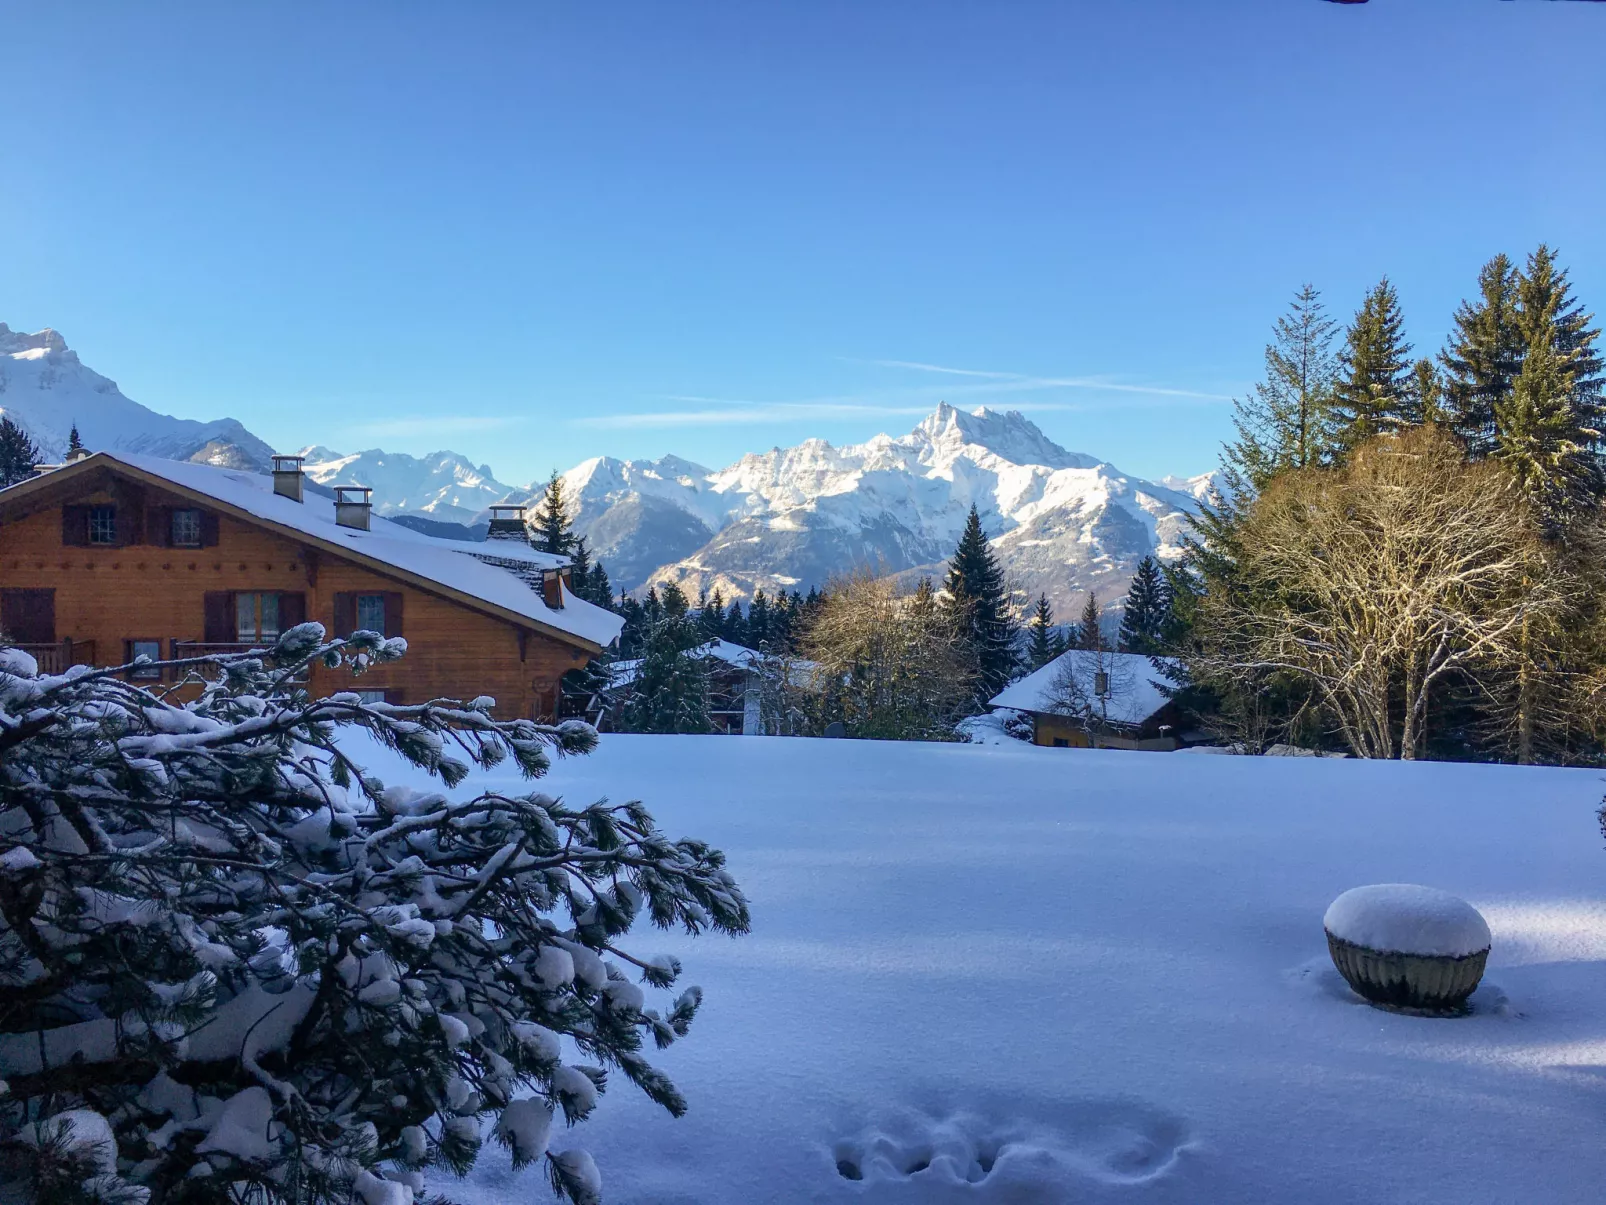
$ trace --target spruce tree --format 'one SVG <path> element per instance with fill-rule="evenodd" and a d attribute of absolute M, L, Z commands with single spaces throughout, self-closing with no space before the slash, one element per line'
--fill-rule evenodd
<path fill-rule="evenodd" d="M 1606 371 L 1597 343 L 1601 331 L 1591 326 L 1592 316 L 1573 298 L 1567 272 L 1558 266 L 1554 252 L 1543 244 L 1530 256 L 1518 278 L 1518 325 L 1525 356 L 1541 338 L 1551 346 L 1560 369 L 1571 377 L 1569 405 L 1577 431 L 1593 452 L 1600 449 L 1606 426 L 1602 395 L 1606 380 Z"/>
<path fill-rule="evenodd" d="M 614 609 L 611 584 L 602 561 L 598 560 L 592 567 L 589 586 L 589 601 L 610 610 Z"/>
<path fill-rule="evenodd" d="M 771 609 L 769 600 L 762 587 L 757 587 L 748 609 L 746 640 L 747 646 L 759 651 L 768 650 L 771 638 Z"/>
<path fill-rule="evenodd" d="M 1444 380 L 1431 359 L 1422 358 L 1417 360 L 1413 368 L 1412 391 L 1415 410 L 1420 422 L 1441 425 L 1449 425 L 1451 416 L 1445 404 Z"/>
<path fill-rule="evenodd" d="M 1168 610 L 1168 603 L 1164 578 L 1157 563 L 1152 556 L 1144 556 L 1129 587 L 1120 628 L 1120 651 L 1157 655 L 1160 651 Z"/>
<path fill-rule="evenodd" d="M 1265 376 L 1248 398 L 1234 401 L 1236 440 L 1226 446 L 1225 459 L 1255 491 L 1272 478 L 1285 469 L 1313 467 L 1326 461 L 1336 367 L 1332 346 L 1337 324 L 1327 315 L 1318 290 L 1306 283 L 1274 326 L 1274 340 L 1264 348 Z"/>
<path fill-rule="evenodd" d="M 982 527 L 977 508 L 972 504 L 963 533 L 949 565 L 945 583 L 946 602 L 954 619 L 959 623 L 978 668 L 978 698 L 982 703 L 996 694 L 1013 678 L 1017 664 L 1017 626 L 1009 605 L 1003 573 Z"/>
<path fill-rule="evenodd" d="M 33 477 L 33 468 L 40 460 L 39 451 L 25 431 L 8 417 L 0 414 L 0 489 Z"/>
<path fill-rule="evenodd" d="M 1599 497 L 1601 490 L 1599 466 L 1589 447 L 1596 433 L 1582 429 L 1575 405 L 1574 379 L 1557 352 L 1554 325 L 1541 314 L 1527 316 L 1530 342 L 1510 396 L 1496 406 L 1497 445 L 1494 456 L 1507 466 L 1517 487 L 1531 499 L 1550 534 L 1558 533 L 1577 514 Z"/>
<path fill-rule="evenodd" d="M 1086 597 L 1080 621 L 1077 626 L 1076 648 L 1096 651 L 1104 648 L 1104 639 L 1102 630 L 1101 611 L 1094 592 L 1090 591 Z"/>
<path fill-rule="evenodd" d="M 562 479 L 554 469 L 545 489 L 535 517 L 534 532 L 534 546 L 543 551 L 560 555 L 570 555 L 574 545 L 574 536 Z"/>
<path fill-rule="evenodd" d="M 717 585 L 708 595 L 705 603 L 700 607 L 698 619 L 707 640 L 717 640 L 725 637 L 725 605 L 721 591 Z"/>
<path fill-rule="evenodd" d="M 82 442 L 75 422 L 71 425 L 67 458 L 70 460 L 82 454 L 87 454 L 88 450 Z"/>
<path fill-rule="evenodd" d="M 630 952 L 627 936 L 645 918 L 661 929 L 746 931 L 749 909 L 717 852 L 701 841 L 669 840 L 639 803 L 571 805 L 535 788 L 553 754 L 582 755 L 596 744 L 590 725 L 494 719 L 490 698 L 411 705 L 364 703 L 351 691 L 311 700 L 302 684 L 311 666 L 360 672 L 403 656 L 406 642 L 366 633 L 327 643 L 317 623 L 288 630 L 271 652 L 147 666 L 184 690 L 141 687 L 122 666 L 51 677 L 16 650 L 0 652 L 0 948 L 7 1085 L 0 1121 L 5 1199 L 52 1205 L 213 1205 L 400 1205 L 474 1165 L 488 1131 L 573 1205 L 596 1205 L 596 1165 L 581 1149 L 549 1150 L 547 1139 L 592 1113 L 603 1091 L 626 1079 L 675 1116 L 687 1103 L 645 1053 L 683 1038 L 700 1002 L 697 989 L 655 1000 L 681 974 L 678 960 Z M 410 771 L 384 782 L 349 759 L 377 746 Z M 455 792 L 473 766 L 504 766 L 491 792 Z"/>
<path fill-rule="evenodd" d="M 1507 402 L 1522 362 L 1524 342 L 1517 320 L 1517 272 L 1508 257 L 1500 253 L 1487 262 L 1478 273 L 1479 301 L 1462 301 L 1453 318 L 1454 326 L 1447 348 L 1439 357 L 1445 373 L 1444 403 L 1449 425 L 1475 460 L 1492 454 L 1497 446 L 1495 408 Z"/>
<path fill-rule="evenodd" d="M 747 626 L 739 599 L 732 599 L 726 612 L 723 625 L 724 639 L 736 644 L 749 645 Z"/>
<path fill-rule="evenodd" d="M 706 638 L 678 584 L 667 582 L 664 587 L 657 619 L 645 628 L 639 663 L 620 717 L 624 731 L 640 733 L 705 733 L 712 730 L 709 708 L 709 685 L 705 659 L 694 654 Z"/>
<path fill-rule="evenodd" d="M 1031 669 L 1037 669 L 1051 661 L 1057 654 L 1055 647 L 1055 637 L 1052 608 L 1045 593 L 1040 593 L 1032 616 L 1028 623 L 1028 636 L 1027 657 Z"/>
<path fill-rule="evenodd" d="M 1339 371 L 1330 423 L 1337 458 L 1346 458 L 1356 447 L 1378 434 L 1393 431 L 1420 421 L 1412 391 L 1411 345 L 1403 338 L 1403 318 L 1396 291 L 1386 276 L 1365 298 L 1346 334 L 1345 345 L 1339 357 Z"/>

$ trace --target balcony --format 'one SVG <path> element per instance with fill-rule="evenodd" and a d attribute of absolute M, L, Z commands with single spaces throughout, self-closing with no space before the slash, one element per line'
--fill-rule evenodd
<path fill-rule="evenodd" d="M 93 665 L 95 661 L 95 641 L 74 641 L 68 637 L 57 642 L 45 644 L 33 643 L 19 643 L 7 645 L 28 653 L 36 660 L 40 674 L 60 674 L 73 665 Z"/>

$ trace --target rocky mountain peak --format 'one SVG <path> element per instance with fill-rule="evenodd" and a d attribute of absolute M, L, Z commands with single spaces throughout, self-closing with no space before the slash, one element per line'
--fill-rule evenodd
<path fill-rule="evenodd" d="M 68 350 L 64 337 L 58 331 L 48 328 L 32 333 L 12 330 L 7 324 L 0 322 L 0 354 L 20 356 L 30 352 L 45 353 L 62 353 Z"/>

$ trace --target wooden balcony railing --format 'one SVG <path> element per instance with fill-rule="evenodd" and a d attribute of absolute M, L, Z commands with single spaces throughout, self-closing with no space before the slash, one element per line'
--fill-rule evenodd
<path fill-rule="evenodd" d="M 28 653 L 36 660 L 40 674 L 60 674 L 72 665 L 93 665 L 95 661 L 95 641 L 77 641 L 68 638 L 50 644 L 18 643 L 7 645 Z"/>

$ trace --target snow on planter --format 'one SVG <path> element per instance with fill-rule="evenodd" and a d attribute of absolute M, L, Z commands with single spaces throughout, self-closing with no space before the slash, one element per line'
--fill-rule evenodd
<path fill-rule="evenodd" d="M 1490 931 L 1483 917 L 1469 903 L 1444 891 L 1412 884 L 1377 884 L 1347 890 L 1331 904 L 1323 919 L 1333 964 L 1356 992 L 1374 1003 L 1439 1012 L 1459 1011 L 1483 975 L 1491 943 Z"/>

